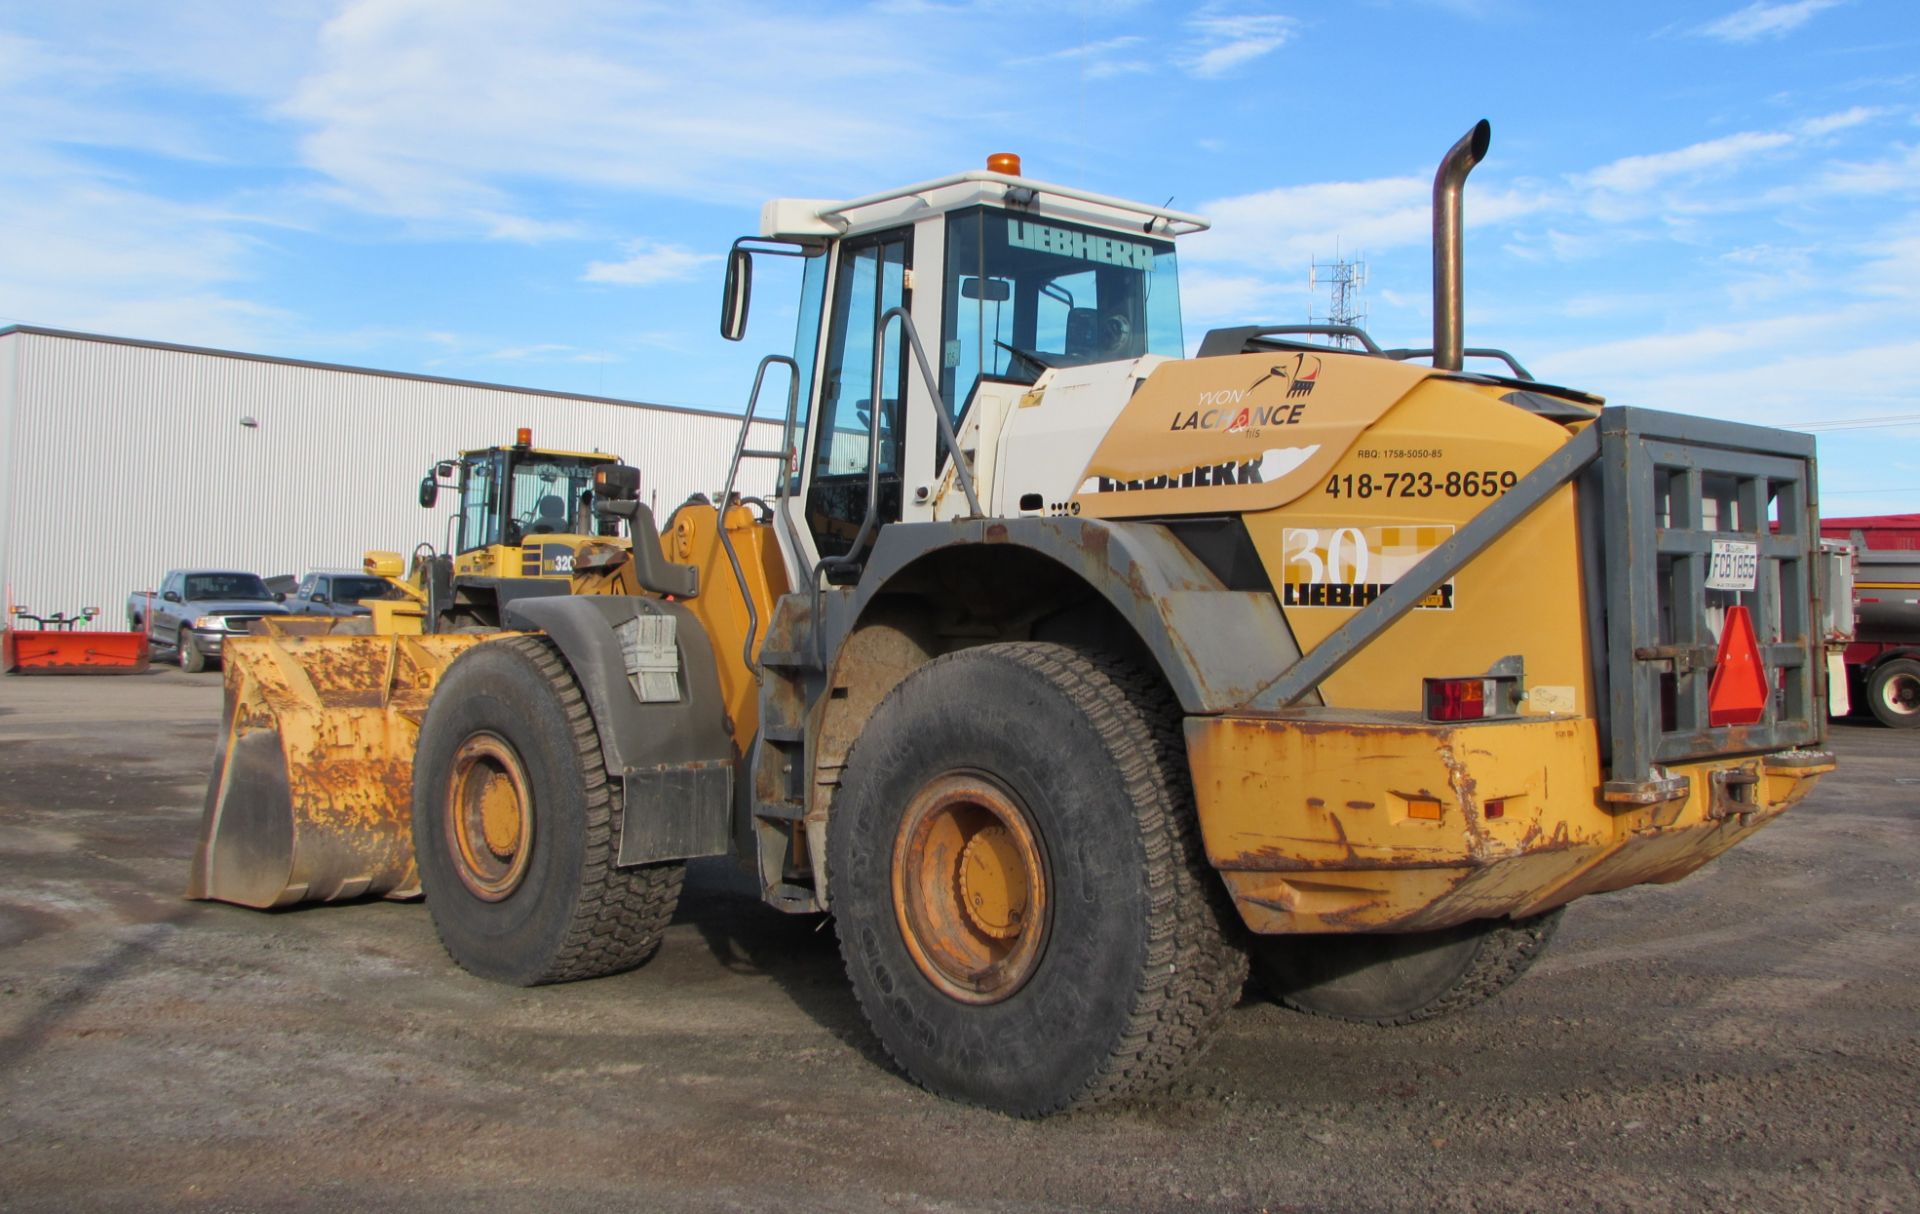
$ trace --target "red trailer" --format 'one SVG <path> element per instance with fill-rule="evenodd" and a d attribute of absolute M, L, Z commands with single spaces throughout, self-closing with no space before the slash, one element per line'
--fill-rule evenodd
<path fill-rule="evenodd" d="M 1822 519 L 1823 537 L 1851 542 L 1856 560 L 1854 585 L 1855 639 L 1845 648 L 1844 661 L 1854 692 L 1884 724 L 1897 727 L 1920 727 L 1920 513 Z"/>

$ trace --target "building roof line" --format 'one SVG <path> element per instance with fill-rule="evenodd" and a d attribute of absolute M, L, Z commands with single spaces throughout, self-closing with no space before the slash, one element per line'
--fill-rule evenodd
<path fill-rule="evenodd" d="M 257 354 L 151 340 L 120 337 L 25 324 L 0 326 L 0 338 L 16 333 L 207 356 L 251 362 L 487 390 L 564 400 L 580 401 L 654 411 L 723 418 L 737 422 L 741 415 L 718 410 L 672 405 L 455 378 Z"/>

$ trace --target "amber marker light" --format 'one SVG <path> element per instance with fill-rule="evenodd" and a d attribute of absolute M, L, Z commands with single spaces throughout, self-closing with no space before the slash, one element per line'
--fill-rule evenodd
<path fill-rule="evenodd" d="M 1018 154 L 1007 152 L 997 152 L 989 155 L 987 159 L 987 170 L 1017 177 L 1022 173 L 1021 159 Z"/>
<path fill-rule="evenodd" d="M 525 448 L 531 446 L 531 431 L 530 427 L 519 427 L 516 431 L 515 446 Z"/>

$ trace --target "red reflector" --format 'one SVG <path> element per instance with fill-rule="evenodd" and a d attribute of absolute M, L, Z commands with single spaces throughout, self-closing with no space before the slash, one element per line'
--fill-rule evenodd
<path fill-rule="evenodd" d="M 1712 727 L 1753 724 L 1761 721 L 1769 695 L 1764 667 L 1749 613 L 1746 607 L 1736 605 L 1728 609 L 1709 692 L 1709 722 Z"/>
<path fill-rule="evenodd" d="M 1487 680 L 1480 678 L 1464 679 L 1426 679 L 1426 716 L 1429 720 L 1440 721 L 1479 720 L 1488 715 L 1486 695 Z"/>
<path fill-rule="evenodd" d="M 1490 820 L 1504 818 L 1504 799 L 1494 799 L 1486 802 L 1483 811 L 1484 817 Z"/>

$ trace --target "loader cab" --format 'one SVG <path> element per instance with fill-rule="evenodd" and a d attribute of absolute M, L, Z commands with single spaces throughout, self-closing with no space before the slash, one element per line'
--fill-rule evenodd
<path fill-rule="evenodd" d="M 592 505 L 593 474 L 596 468 L 621 462 L 616 456 L 536 449 L 527 444 L 471 450 L 428 475 L 437 482 L 441 472 L 458 488 L 459 508 L 452 522 L 451 550 L 456 554 L 456 573 L 476 573 L 496 571 L 518 576 L 523 572 L 512 554 L 495 551 L 534 543 L 542 536 L 586 535 L 594 531 Z M 422 502 L 431 504 L 423 482 Z"/>
<path fill-rule="evenodd" d="M 795 533 L 783 537 L 795 585 L 808 584 L 810 567 L 822 558 L 830 581 L 856 578 L 859 558 L 881 524 L 934 518 L 932 496 L 947 461 L 936 410 L 960 431 L 984 385 L 1030 386 L 1050 369 L 1184 353 L 1173 237 L 1207 226 L 1195 216 L 1039 182 L 1021 176 L 1017 158 L 996 155 L 990 168 L 842 203 L 776 199 L 762 211 L 762 236 L 738 242 L 729 270 L 722 334 L 736 339 L 744 332 L 751 254 L 800 255 L 805 264 L 793 357 L 797 376 L 796 404 L 783 446 L 793 457 L 784 490 L 794 502 Z"/>

